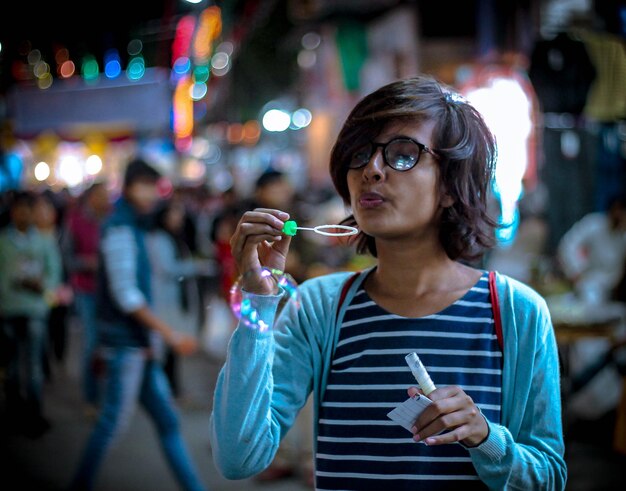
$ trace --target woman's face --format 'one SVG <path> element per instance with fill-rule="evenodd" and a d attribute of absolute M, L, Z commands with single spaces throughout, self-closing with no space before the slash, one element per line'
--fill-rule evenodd
<path fill-rule="evenodd" d="M 125 191 L 126 196 L 139 214 L 149 214 L 154 209 L 158 202 L 159 198 L 158 190 L 156 181 L 148 180 L 137 180 L 128 186 Z"/>
<path fill-rule="evenodd" d="M 57 214 L 56 210 L 53 204 L 45 198 L 41 197 L 37 199 L 33 208 L 34 218 L 36 226 L 45 229 L 54 226 L 56 222 Z"/>
<path fill-rule="evenodd" d="M 438 236 L 438 224 L 442 206 L 449 206 L 449 197 L 443 201 L 439 194 L 439 178 L 438 163 L 432 155 L 423 151 L 418 162 L 413 168 L 406 171 L 397 171 L 384 163 L 381 147 L 378 147 L 366 167 L 348 170 L 347 179 L 352 211 L 360 229 L 367 234 L 381 240 L 410 239 Z M 409 137 L 431 148 L 432 138 L 433 122 L 416 123 L 412 122 L 397 122 L 386 127 L 375 139 L 375 143 L 385 143 L 396 137 Z"/>
<path fill-rule="evenodd" d="M 185 221 L 185 211 L 183 207 L 178 205 L 172 205 L 168 210 L 166 214 L 164 223 L 167 229 L 174 233 L 179 233 L 183 228 Z"/>

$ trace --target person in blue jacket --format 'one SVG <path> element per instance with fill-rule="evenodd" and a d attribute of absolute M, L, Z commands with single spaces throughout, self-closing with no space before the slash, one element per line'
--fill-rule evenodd
<path fill-rule="evenodd" d="M 311 392 L 314 399 L 315 487 L 322 490 L 417 489 L 564 489 L 567 477 L 561 416 L 560 372 L 555 336 L 545 301 L 533 289 L 510 277 L 480 268 L 478 260 L 493 244 L 495 223 L 486 210 L 498 147 L 481 114 L 453 90 L 428 75 L 395 81 L 362 98 L 348 116 L 331 151 L 330 172 L 336 189 L 352 213 L 344 223 L 357 226 L 356 251 L 375 256 L 375 265 L 359 272 L 337 272 L 307 280 L 299 286 L 300 300 L 278 308 L 285 291 L 270 270 L 283 270 L 291 240 L 299 240 L 282 232 L 289 210 L 255 209 L 244 213 L 230 242 L 241 276 L 240 283 L 246 310 L 231 338 L 226 361 L 218 376 L 210 424 L 210 437 L 215 465 L 227 479 L 243 479 L 265 470 Z M 437 388 L 428 394 L 429 405 L 405 428 L 386 415 L 409 397 L 424 397 L 404 359 L 411 352 L 417 353 Z"/>
<path fill-rule="evenodd" d="M 206 489 L 183 438 L 179 415 L 170 385 L 157 354 L 159 347 L 164 341 L 180 355 L 189 355 L 197 350 L 196 338 L 177 331 L 155 313 L 151 288 L 152 269 L 146 244 L 146 237 L 151 216 L 159 200 L 158 185 L 160 173 L 142 158 L 134 158 L 126 165 L 121 195 L 115 203 L 111 212 L 102 225 L 97 276 L 96 307 L 98 342 L 105 364 L 105 389 L 98 417 L 84 448 L 69 488 L 73 490 L 93 490 L 103 463 L 116 441 L 120 440 L 130 424 L 138 401 L 149 415 L 158 434 L 160 445 L 169 466 L 181 489 L 188 491 L 202 491 Z"/>

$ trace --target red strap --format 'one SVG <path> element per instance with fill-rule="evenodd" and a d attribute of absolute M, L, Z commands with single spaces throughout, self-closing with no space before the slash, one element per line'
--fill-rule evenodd
<path fill-rule="evenodd" d="M 356 278 L 359 274 L 359 272 L 356 272 L 356 273 L 350 276 L 345 283 L 342 289 L 337 309 L 337 316 L 339 313 L 339 311 L 344 301 L 348 291 L 350 287 Z"/>
<path fill-rule="evenodd" d="M 496 276 L 495 271 L 489 271 L 489 285 L 495 328 L 497 338 L 501 351 L 503 351 L 503 337 L 501 315 L 499 306 L 499 302 L 497 289 L 496 284 Z"/>

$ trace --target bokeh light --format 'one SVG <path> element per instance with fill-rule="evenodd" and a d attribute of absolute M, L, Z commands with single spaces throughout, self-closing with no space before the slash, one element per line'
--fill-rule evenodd
<path fill-rule="evenodd" d="M 295 111 L 292 115 L 291 119 L 293 126 L 297 129 L 303 128 L 307 126 L 311 123 L 312 119 L 312 114 L 308 109 L 304 108 L 300 108 Z"/>
<path fill-rule="evenodd" d="M 99 173 L 102 169 L 103 165 L 102 159 L 97 155 L 93 154 L 88 157 L 85 162 L 85 171 L 90 175 L 95 175 Z"/>
<path fill-rule="evenodd" d="M 98 79 L 99 75 L 99 67 L 98 63 L 96 59 L 93 55 L 87 55 L 82 58 L 81 72 L 84 80 L 88 82 L 92 82 Z"/>
<path fill-rule="evenodd" d="M 104 58 L 104 72 L 106 77 L 110 79 L 114 79 L 120 75 L 122 70 L 120 56 L 117 50 L 111 49 L 106 52 Z"/>
<path fill-rule="evenodd" d="M 126 75 L 129 80 L 139 80 L 144 76 L 145 72 L 145 62 L 143 56 L 139 55 L 134 57 L 130 60 L 126 69 Z"/>
<path fill-rule="evenodd" d="M 41 182 L 46 180 L 50 175 L 50 167 L 45 161 L 41 161 L 37 163 L 34 169 L 34 175 L 37 180 Z"/>
<path fill-rule="evenodd" d="M 287 112 L 277 109 L 270 109 L 263 115 L 262 122 L 264 128 L 268 131 L 274 132 L 278 132 L 285 131 L 289 126 L 291 122 L 291 117 Z"/>

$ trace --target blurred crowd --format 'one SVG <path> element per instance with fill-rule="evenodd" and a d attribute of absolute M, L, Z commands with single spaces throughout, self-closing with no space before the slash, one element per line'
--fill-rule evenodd
<path fill-rule="evenodd" d="M 70 341 L 79 339 L 81 346 L 72 348 L 80 353 L 80 379 L 75 389 L 83 401 L 82 414 L 96 423 L 102 408 L 105 389 L 106 356 L 99 339 L 98 285 L 108 272 L 102 262 L 102 225 L 112 216 L 117 202 L 124 198 L 123 189 L 115 190 L 105 181 L 95 181 L 78 194 L 49 188 L 10 190 L 0 196 L 0 378 L 3 386 L 2 429 L 37 440 L 54 425 L 46 413 L 45 384 L 54 383 L 56 370 L 61 370 L 66 361 Z M 240 274 L 230 254 L 230 238 L 242 214 L 257 207 L 286 210 L 302 227 L 339 223 L 347 213 L 343 205 L 330 189 L 307 189 L 305 194 L 299 193 L 287 174 L 270 168 L 258 175 L 250 194 L 242 196 L 233 188 L 215 194 L 204 187 L 171 186 L 168 181 L 160 182 L 158 204 L 141 219 L 150 268 L 151 308 L 157 317 L 176 331 L 195 338 L 203 353 L 219 360 L 224 356 L 228 340 L 237 320 L 231 308 L 231 288 Z M 301 232 L 294 242 L 286 270 L 297 283 L 332 270 L 361 268 L 365 258 L 357 257 L 344 239 L 321 236 L 311 232 Z M 286 441 L 284 454 L 292 456 L 287 464 L 278 457 L 277 464 L 257 479 L 266 480 L 292 475 L 297 465 L 306 465 L 312 483 L 310 438 L 303 438 L 295 429 L 292 438 Z M 179 353 L 169 343 L 158 344 L 158 359 L 168 380 L 172 395 L 180 402 L 186 400 L 185 383 L 180 373 Z M 299 429 L 310 426 L 304 411 Z M 293 451 L 294 447 L 302 448 L 302 459 Z M 70 329 L 77 329 L 80 336 L 71 336 Z"/>
<path fill-rule="evenodd" d="M 70 329 L 80 329 L 81 378 L 75 390 L 82 396 L 84 416 L 96 421 L 102 399 L 104 362 L 98 340 L 96 294 L 99 276 L 105 274 L 99 260 L 101 227 L 121 194 L 106 182 L 97 181 L 77 194 L 49 189 L 10 190 L 0 195 L 0 379 L 3 386 L 2 426 L 31 438 L 39 438 L 55 424 L 46 416 L 45 383 L 54 383 L 55 371 L 66 362 Z M 216 193 L 204 187 L 162 186 L 157 207 L 145 218 L 146 244 L 151 271 L 153 313 L 179 332 L 195 337 L 204 354 L 221 360 L 237 320 L 231 309 L 230 290 L 240 274 L 230 254 L 230 239 L 242 214 L 257 207 L 285 210 L 303 227 L 340 223 L 347 213 L 343 204 L 330 188 L 309 188 L 299 193 L 287 174 L 270 168 L 259 175 L 250 194 L 242 195 L 232 188 Z M 626 204 L 616 199 L 605 213 L 593 213 L 577 222 L 561 241 L 558 250 L 548 254 L 545 245 L 547 226 L 540 206 L 535 210 L 530 197 L 521 203 L 522 219 L 516 242 L 509 248 L 497 248 L 487 256 L 486 268 L 507 272 L 550 297 L 564 293 L 584 302 L 626 302 Z M 368 258 L 356 254 L 346 239 L 322 236 L 303 230 L 293 242 L 286 270 L 297 283 L 334 270 L 357 270 L 367 265 Z M 579 342 L 578 380 L 574 372 L 573 383 L 585 399 L 584 384 L 604 394 L 608 404 L 596 406 L 594 417 L 616 409 L 623 394 L 620 381 L 625 364 L 619 359 L 624 337 L 614 341 L 602 341 L 589 350 L 589 341 Z M 256 478 L 261 481 L 279 479 L 301 471 L 312 484 L 311 413 L 308 403 L 291 433 L 285 439 L 272 466 Z M 185 400 L 185 382 L 180 373 L 179 354 L 164 342 L 158 357 L 177 401 Z M 610 378 L 596 376 L 610 370 Z"/>

